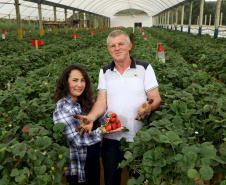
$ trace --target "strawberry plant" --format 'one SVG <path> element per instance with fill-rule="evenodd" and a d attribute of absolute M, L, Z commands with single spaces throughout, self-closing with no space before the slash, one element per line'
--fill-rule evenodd
<path fill-rule="evenodd" d="M 166 63 L 161 63 L 156 60 L 156 44 L 160 42 L 160 37 L 148 29 L 146 41 L 138 28 L 132 35 L 132 28 L 121 28 L 130 35 L 133 43 L 131 54 L 136 59 L 150 62 L 157 76 L 162 103 L 158 110 L 152 113 L 150 120 L 144 120 L 145 125 L 137 134 L 132 143 L 127 143 L 122 139 L 122 148 L 125 152 L 125 161 L 121 162 L 120 167 L 127 166 L 137 175 L 129 180 L 128 184 L 163 183 L 168 184 L 187 184 L 202 183 L 212 177 L 214 172 L 225 176 L 225 164 L 226 160 L 225 147 L 225 118 L 226 87 L 224 83 L 215 83 L 216 79 L 200 68 L 200 64 L 192 65 L 192 60 L 200 59 L 198 51 L 203 50 L 203 44 L 207 48 L 212 48 L 212 43 L 207 39 L 197 37 L 197 45 L 187 44 L 184 53 L 179 49 L 189 39 L 183 34 L 172 39 L 182 45 L 177 48 L 171 45 L 171 35 L 164 31 L 159 33 L 165 51 Z M 36 52 L 34 47 L 31 47 L 31 40 L 40 38 L 38 31 L 24 35 L 22 42 L 17 40 L 17 33 L 11 32 L 8 38 L 12 41 L 16 39 L 15 44 L 1 43 L 0 51 L 3 55 L 0 60 L 0 66 L 6 70 L 1 72 L 0 111 L 0 184 L 59 184 L 64 170 L 65 159 L 69 152 L 64 146 L 65 142 L 60 133 L 63 129 L 62 125 L 55 127 L 52 123 L 52 112 L 56 106 L 52 101 L 57 79 L 65 67 L 73 63 L 79 63 L 86 69 L 92 82 L 93 88 L 97 88 L 99 69 L 112 61 L 106 46 L 107 31 L 101 32 L 97 31 L 92 37 L 89 32 L 77 30 L 79 37 L 75 42 L 70 34 L 66 34 L 61 29 L 56 37 L 53 32 L 45 33 L 43 40 L 44 45 Z M 208 58 L 208 50 L 203 56 L 202 60 Z M 225 45 L 217 38 L 217 43 Z M 184 40 L 176 39 L 183 36 Z M 217 54 L 219 49 L 213 49 Z M 117 119 L 113 122 L 118 124 Z M 106 121 L 111 124 L 110 119 Z M 197 52 L 195 57 L 194 52 Z"/>
<path fill-rule="evenodd" d="M 1 141 L 0 158 L 1 165 L 0 166 L 0 184 L 4 185 L 13 184 L 54 184 L 61 184 L 61 177 L 65 169 L 64 168 L 66 161 L 66 159 L 69 154 L 69 149 L 64 146 L 65 140 L 61 133 L 64 129 L 65 125 L 63 123 L 59 123 L 55 125 L 48 125 L 48 129 L 47 129 L 39 124 L 29 124 L 25 125 L 22 129 L 18 126 L 11 130 L 7 131 L 3 128 L 1 128 L 1 133 L 2 133 L 0 141 Z"/>

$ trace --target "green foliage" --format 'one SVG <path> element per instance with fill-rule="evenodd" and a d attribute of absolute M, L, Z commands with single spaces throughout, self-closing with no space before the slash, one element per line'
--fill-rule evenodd
<path fill-rule="evenodd" d="M 149 123 L 145 120 L 145 126 L 139 130 L 132 143 L 127 143 L 123 139 L 121 149 L 125 151 L 125 160 L 121 162 L 120 167 L 127 166 L 139 176 L 130 178 L 127 184 L 144 184 L 149 182 L 170 184 L 177 183 L 181 185 L 188 184 L 195 185 L 194 179 L 200 183 L 211 178 L 214 173 L 225 174 L 226 151 L 225 124 L 226 116 L 225 112 L 226 90 L 224 83 L 216 83 L 214 78 L 209 76 L 200 66 L 201 64 L 192 65 L 192 61 L 187 64 L 186 60 L 197 57 L 196 50 L 202 49 L 203 45 L 197 44 L 197 48 L 191 49 L 193 44 L 187 44 L 187 57 L 174 45 L 168 45 L 172 37 L 162 30 L 157 30 L 165 42 L 162 42 L 165 51 L 166 63 L 161 63 L 156 60 L 156 44 L 160 42 L 158 35 L 153 33 L 152 29 L 147 29 L 147 40 L 143 40 L 143 36 L 138 29 L 132 34 L 132 28 L 121 28 L 130 35 L 133 43 L 131 55 L 137 59 L 149 62 L 154 69 L 159 85 L 159 89 L 162 100 L 161 105 L 157 111 L 153 112 Z M 80 63 L 87 71 L 95 91 L 97 87 L 99 69 L 112 60 L 107 51 L 106 42 L 108 31 L 100 32 L 96 29 L 93 37 L 86 31 L 76 30 L 79 35 L 76 41 L 70 36 L 73 32 L 69 29 L 69 34 L 65 34 L 63 30 L 59 30 L 57 37 L 53 32 L 48 32 L 41 38 L 38 32 L 25 33 L 21 41 L 17 41 L 17 33 L 13 32 L 6 36 L 9 40 L 2 42 L 0 46 L 1 57 L 0 62 L 1 68 L 0 89 L 0 184 L 16 184 L 20 183 L 31 184 L 60 184 L 61 179 L 68 154 L 68 150 L 65 146 L 65 140 L 61 133 L 64 128 L 64 123 L 52 124 L 52 113 L 56 106 L 52 101 L 57 79 L 65 67 L 73 63 Z M 44 44 L 37 52 L 31 44 L 33 39 L 42 39 Z M 201 41 L 209 44 L 205 45 L 211 47 L 211 41 L 205 37 Z M 176 42 L 185 43 L 189 39 L 185 38 Z M 211 57 L 212 53 L 205 52 L 205 58 Z M 225 47 L 224 40 L 212 41 L 220 43 Z M 199 38 L 192 40 L 199 42 Z M 219 184 L 225 182 L 224 178 Z"/>

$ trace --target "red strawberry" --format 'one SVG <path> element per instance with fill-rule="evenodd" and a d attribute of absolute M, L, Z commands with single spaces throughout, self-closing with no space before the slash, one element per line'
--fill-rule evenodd
<path fill-rule="evenodd" d="M 107 124 L 106 126 L 105 124 L 105 128 L 107 132 L 111 131 L 111 125 Z"/>
<path fill-rule="evenodd" d="M 117 124 L 121 122 L 120 121 L 119 119 L 116 119 L 116 122 Z"/>
<path fill-rule="evenodd" d="M 113 130 L 117 129 L 117 124 L 116 123 L 112 123 L 112 128 Z"/>
<path fill-rule="evenodd" d="M 111 116 L 112 118 L 116 118 L 117 116 L 117 114 L 116 113 L 112 113 Z"/>
<path fill-rule="evenodd" d="M 106 118 L 105 120 L 105 124 L 109 122 L 110 118 Z"/>
<path fill-rule="evenodd" d="M 121 127 L 121 123 L 117 123 L 117 127 L 120 128 Z"/>
<path fill-rule="evenodd" d="M 111 118 L 110 121 L 110 123 L 114 123 L 116 120 L 116 118 Z"/>

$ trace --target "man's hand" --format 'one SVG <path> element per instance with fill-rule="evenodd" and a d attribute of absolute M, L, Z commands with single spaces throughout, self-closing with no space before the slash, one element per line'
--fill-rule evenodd
<path fill-rule="evenodd" d="M 74 114 L 73 117 L 79 119 L 79 123 L 76 129 L 76 132 L 79 132 L 80 135 L 85 134 L 83 135 L 87 135 L 88 132 L 90 135 L 93 127 L 93 121 L 91 120 L 86 116 Z"/>
<path fill-rule="evenodd" d="M 151 112 L 151 105 L 154 101 L 155 100 L 151 99 L 148 101 L 144 101 L 146 102 L 142 103 L 142 105 L 138 108 L 137 115 L 135 118 L 135 120 L 141 120 L 149 116 Z"/>

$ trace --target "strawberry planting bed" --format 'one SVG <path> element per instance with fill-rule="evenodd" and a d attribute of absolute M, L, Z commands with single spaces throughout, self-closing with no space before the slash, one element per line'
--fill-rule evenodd
<path fill-rule="evenodd" d="M 128 185 L 149 183 L 156 184 L 188 184 L 203 183 L 212 179 L 214 174 L 221 174 L 225 178 L 226 147 L 225 134 L 226 110 L 225 83 L 216 83 L 214 78 L 198 65 L 198 69 L 193 65 L 186 62 L 187 58 L 166 41 L 172 36 L 165 35 L 163 40 L 153 34 L 151 29 L 146 32 L 147 40 L 144 40 L 142 33 L 137 27 L 132 35 L 133 28 L 121 28 L 131 36 L 133 45 L 130 55 L 137 59 L 150 62 L 154 69 L 158 80 L 162 102 L 158 110 L 152 113 L 150 122 L 144 121 L 145 125 L 137 134 L 132 143 L 126 143 L 123 139 L 122 141 L 125 152 L 125 160 L 121 163 L 120 167 L 128 166 L 132 170 L 139 174 L 137 179 L 131 178 L 127 181 Z M 67 34 L 61 29 L 56 36 L 53 32 L 47 32 L 41 39 L 38 32 L 24 35 L 22 41 L 16 40 L 16 33 L 11 33 L 7 36 L 10 42 L 16 41 L 14 45 L 8 43 L 8 39 L 4 41 L 4 47 L 1 46 L 0 51 L 3 56 L 0 60 L 1 69 L 8 71 L 1 74 L 0 107 L 0 184 L 4 185 L 9 184 L 61 184 L 61 177 L 65 169 L 65 158 L 68 154 L 68 149 L 64 147 L 64 138 L 60 133 L 65 127 L 61 124 L 53 127 L 52 120 L 52 112 L 55 107 L 53 103 L 53 94 L 56 84 L 56 80 L 66 66 L 73 63 L 80 63 L 88 72 L 94 89 L 97 88 L 99 69 L 112 60 L 107 51 L 106 42 L 107 36 L 112 29 L 100 33 L 97 29 L 92 37 L 88 31 L 77 30 L 78 37 L 75 41 L 72 37 L 72 30 Z M 166 59 L 164 64 L 156 60 L 156 44 L 161 42 L 165 50 Z M 30 44 L 33 39 L 43 40 L 44 45 L 37 50 Z M 225 183 L 225 179 L 223 178 L 215 184 Z M 6 86 L 10 78 L 10 85 Z"/>

